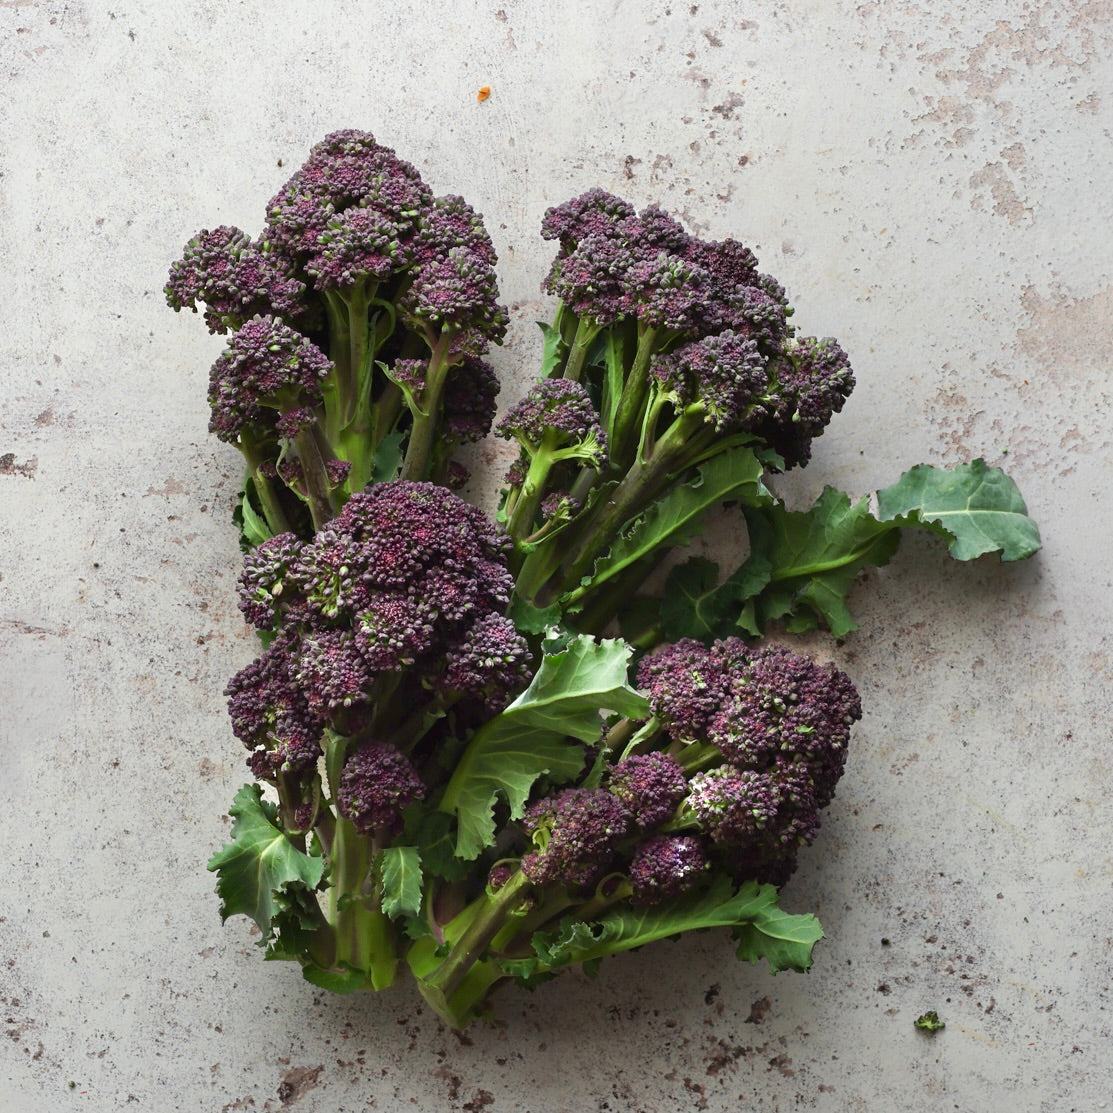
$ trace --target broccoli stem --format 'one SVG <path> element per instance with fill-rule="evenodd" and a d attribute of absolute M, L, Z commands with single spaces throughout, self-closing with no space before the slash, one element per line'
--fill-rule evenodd
<path fill-rule="evenodd" d="M 442 394 L 448 373 L 454 362 L 449 354 L 451 335 L 443 332 L 436 341 L 430 344 L 431 350 L 424 388 L 421 393 L 420 407 L 414 407 L 413 422 L 400 476 L 404 480 L 420 481 L 427 477 L 432 458 L 436 436 Z"/>
<path fill-rule="evenodd" d="M 533 884 L 519 870 L 491 898 L 481 897 L 479 911 L 472 911 L 472 905 L 462 915 L 470 914 L 467 926 L 440 965 L 420 981 L 423 996 L 430 989 L 436 999 L 450 1002 L 457 989 L 461 987 L 470 970 L 507 922 L 507 918 L 521 902 Z M 446 938 L 450 931 L 446 927 Z"/>
<path fill-rule="evenodd" d="M 705 426 L 699 414 L 685 411 L 657 441 L 648 459 L 637 458 L 610 497 L 598 504 L 596 510 L 578 528 L 579 543 L 571 545 L 564 563 L 564 573 L 560 586 L 566 591 L 579 584 L 584 576 L 589 574 L 595 559 L 612 544 L 624 524 L 646 509 L 667 488 L 670 477 L 687 467 L 687 459 L 701 451 L 705 440 L 714 436 L 713 430 Z M 590 586 L 577 588 L 569 602 L 578 601 L 590 590 Z"/>
<path fill-rule="evenodd" d="M 375 990 L 387 989 L 394 981 L 397 964 L 392 925 L 380 908 L 378 879 L 373 868 L 374 857 L 372 841 L 342 816 L 338 815 L 331 850 L 330 886 L 328 890 L 328 920 L 334 926 L 336 942 L 335 962 L 368 974 Z"/>
<path fill-rule="evenodd" d="M 638 342 L 634 360 L 625 382 L 614 414 L 613 427 L 608 431 L 611 464 L 626 468 L 632 460 L 641 430 L 643 412 L 649 387 L 648 374 L 650 361 L 659 330 L 652 327 L 639 325 Z"/>
<path fill-rule="evenodd" d="M 579 381 L 588 354 L 594 342 L 600 331 L 600 326 L 586 317 L 579 317 L 574 338 L 561 374 L 562 378 L 574 381 Z"/>
<path fill-rule="evenodd" d="M 293 441 L 301 464 L 306 491 L 305 495 L 313 522 L 314 529 L 318 530 L 335 515 L 336 509 L 334 505 L 318 429 L 314 426 L 299 431 Z"/>
<path fill-rule="evenodd" d="M 256 442 L 246 431 L 241 431 L 239 448 L 247 464 L 249 474 L 258 496 L 268 525 L 273 535 L 290 531 L 289 523 L 276 491 L 268 476 L 263 473 L 263 460 Z"/>

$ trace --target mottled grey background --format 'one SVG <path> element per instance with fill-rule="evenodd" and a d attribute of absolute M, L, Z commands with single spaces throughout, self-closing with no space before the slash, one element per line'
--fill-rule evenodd
<path fill-rule="evenodd" d="M 716 1111 L 1095 1111 L 1110 1105 L 1111 880 L 1111 530 L 1105 496 L 1111 473 L 1113 6 L 1108 0 L 754 0 L 359 2 L 355 0 L 0 0 L 0 593 L 5 876 L 0 891 L 0 1107 L 13 1113 L 116 1110 L 332 1113 L 404 1109 L 542 1113 Z M 205 376 L 222 342 L 161 304 L 165 268 L 194 230 L 227 222 L 257 231 L 264 204 L 316 140 L 337 127 L 367 128 L 417 164 L 437 192 L 461 192 L 487 215 L 516 324 L 497 360 L 509 401 L 533 372 L 549 246 L 536 235 L 543 208 L 594 185 L 673 209 L 695 230 L 745 239 L 788 288 L 805 333 L 837 335 L 852 355 L 860 386 L 805 472 L 780 486 L 798 504 L 829 483 L 865 495 L 918 461 L 951 464 L 980 454 L 1014 474 L 1044 530 L 1045 551 L 1026 566 L 951 564 L 936 538 L 916 537 L 854 593 L 862 629 L 840 646 L 818 637 L 813 645 L 854 674 L 868 707 L 840 793 L 784 904 L 820 914 L 828 934 L 807 977 L 736 965 L 727 939 L 712 934 L 610 960 L 595 982 L 572 976 L 500 1004 L 505 1027 L 447 1032 L 406 987 L 378 999 L 332 999 L 302 982 L 296 968 L 262 964 L 243 919 L 221 927 L 205 860 L 228 830 L 224 811 L 245 775 L 219 692 L 254 649 L 232 599 L 238 554 L 228 516 L 239 460 L 206 435 Z M 948 1028 L 930 1039 L 911 1024 L 927 1007 L 940 1010 Z"/>

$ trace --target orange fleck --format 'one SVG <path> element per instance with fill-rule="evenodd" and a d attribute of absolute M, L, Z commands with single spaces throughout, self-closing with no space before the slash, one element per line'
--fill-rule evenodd
<path fill-rule="evenodd" d="M 478 90 L 476 100 L 481 103 L 487 100 L 491 94 L 491 90 L 490 86 L 483 86 Z"/>

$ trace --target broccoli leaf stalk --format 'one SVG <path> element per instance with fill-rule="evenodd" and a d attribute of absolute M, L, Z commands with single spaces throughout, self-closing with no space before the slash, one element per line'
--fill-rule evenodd
<path fill-rule="evenodd" d="M 519 871 L 512 875 L 492 897 L 482 896 L 444 929 L 445 938 L 453 943 L 450 952 L 435 969 L 419 978 L 419 987 L 423 996 L 440 1016 L 454 1027 L 460 1027 L 468 1019 L 468 1015 L 485 996 L 494 983 L 506 975 L 495 963 L 488 962 L 469 980 L 475 966 L 491 942 L 530 893 L 532 882 Z M 466 925 L 453 942 L 454 928 L 461 921 Z"/>

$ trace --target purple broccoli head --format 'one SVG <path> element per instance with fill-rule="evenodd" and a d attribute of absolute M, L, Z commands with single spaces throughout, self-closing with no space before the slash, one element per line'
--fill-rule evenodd
<path fill-rule="evenodd" d="M 283 413 L 316 405 L 321 399 L 321 382 L 332 369 L 332 364 L 320 349 L 304 336 L 273 316 L 259 316 L 243 324 L 232 336 L 226 349 L 213 365 L 210 373 L 209 400 L 212 410 L 210 428 L 221 440 L 234 443 L 245 426 L 267 424 Z"/>
<path fill-rule="evenodd" d="M 205 320 L 212 333 L 225 333 L 256 314 L 265 313 L 294 316 L 303 311 L 305 287 L 293 274 L 294 266 L 290 260 L 253 244 L 249 235 L 234 227 L 222 226 L 212 230 L 203 230 L 186 245 L 181 258 L 172 265 L 165 291 L 167 302 L 176 312 L 187 308 L 197 313 L 198 302 L 206 306 Z"/>
<path fill-rule="evenodd" d="M 536 849 L 522 857 L 521 870 L 533 883 L 540 885 L 554 882 L 586 888 L 599 880 L 613 863 L 620 842 L 628 833 L 631 820 L 628 812 L 616 797 L 602 789 L 569 788 L 536 802 L 527 809 L 522 823 L 532 838 Z"/>
<path fill-rule="evenodd" d="M 575 457 L 588 460 L 594 468 L 603 468 L 606 464 L 607 443 L 598 414 L 584 386 L 577 382 L 565 379 L 545 379 L 536 383 L 529 391 L 496 425 L 495 433 L 506 440 L 515 439 L 531 454 L 537 452 L 543 444 L 558 459 Z"/>
<path fill-rule="evenodd" d="M 396 834 L 402 827 L 402 814 L 405 808 L 424 799 L 427 790 L 409 759 L 393 746 L 383 742 L 371 742 L 360 747 L 350 754 L 343 767 L 337 792 L 337 808 L 361 833 L 370 834 L 380 830 Z"/>
<path fill-rule="evenodd" d="M 659 826 L 670 819 L 687 792 L 688 785 L 683 767 L 670 755 L 656 751 L 641 755 L 633 755 L 617 763 L 610 771 L 608 787 L 610 792 L 619 799 L 630 813 L 637 830 L 646 831 Z"/>
<path fill-rule="evenodd" d="M 751 429 L 753 410 L 761 411 L 769 381 L 765 360 L 753 338 L 728 330 L 716 335 L 710 335 L 684 345 L 670 354 L 655 358 L 652 367 L 652 374 L 681 408 L 697 404 L 703 407 L 705 421 L 713 425 L 718 432 L 739 432 Z"/>
<path fill-rule="evenodd" d="M 643 659 L 639 666 L 637 677 L 638 687 L 645 691 L 652 710 L 670 737 L 682 743 L 704 739 L 722 700 L 724 679 L 722 664 L 717 654 L 696 639 L 682 639 L 676 642 L 662 646 Z"/>
<path fill-rule="evenodd" d="M 627 872 L 633 888 L 632 903 L 641 906 L 653 905 L 674 899 L 695 888 L 708 874 L 710 863 L 699 837 L 684 835 L 657 835 L 638 845 Z"/>

